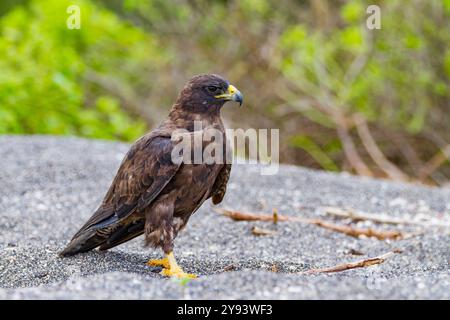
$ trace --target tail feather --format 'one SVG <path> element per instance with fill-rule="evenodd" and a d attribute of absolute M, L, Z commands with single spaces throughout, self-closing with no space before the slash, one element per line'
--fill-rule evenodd
<path fill-rule="evenodd" d="M 76 254 L 86 252 L 91 250 L 105 243 L 107 239 L 103 236 L 96 231 L 98 230 L 86 230 L 85 232 L 71 240 L 71 241 L 63 251 L 58 254 L 62 257 L 72 256 Z"/>
<path fill-rule="evenodd" d="M 100 246 L 99 250 L 106 250 L 121 244 L 141 235 L 144 233 L 144 225 L 145 221 L 141 220 L 131 225 L 125 225 L 120 229 L 116 231 Z"/>
<path fill-rule="evenodd" d="M 106 228 L 92 228 L 82 231 L 74 237 L 64 250 L 59 255 L 63 257 L 71 256 L 80 253 L 86 252 L 98 247 L 100 247 L 99 250 L 107 250 L 141 235 L 144 233 L 144 228 L 145 220 L 139 220 L 128 224 L 128 223 L 121 226 L 117 226 Z"/>

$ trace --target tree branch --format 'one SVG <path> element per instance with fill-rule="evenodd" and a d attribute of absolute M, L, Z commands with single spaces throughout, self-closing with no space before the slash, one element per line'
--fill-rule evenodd
<path fill-rule="evenodd" d="M 419 172 L 419 179 L 423 180 L 424 179 L 428 177 L 446 162 L 450 159 L 450 144 L 449 144 L 441 148 L 439 152 L 433 156 L 430 160 L 426 162 Z"/>
<path fill-rule="evenodd" d="M 358 133 L 365 148 L 375 163 L 392 179 L 400 181 L 410 181 L 409 176 L 404 173 L 396 166 L 386 158 L 376 143 L 371 134 L 366 121 L 364 117 L 359 114 L 355 114 L 353 117 Z"/>

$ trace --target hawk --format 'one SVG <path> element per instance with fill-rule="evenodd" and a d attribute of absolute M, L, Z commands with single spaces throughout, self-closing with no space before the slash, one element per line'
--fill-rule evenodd
<path fill-rule="evenodd" d="M 210 143 L 221 141 L 221 148 L 225 154 L 227 140 L 220 113 L 222 106 L 228 101 L 234 101 L 242 105 L 243 96 L 237 89 L 221 76 L 210 74 L 194 76 L 181 91 L 167 118 L 159 126 L 136 141 L 125 156 L 112 183 L 101 204 L 91 217 L 74 236 L 65 249 L 59 254 L 63 257 L 89 251 L 97 247 L 101 250 L 106 250 L 144 234 L 146 245 L 161 248 L 165 254 L 164 259 L 151 260 L 146 264 L 162 267 L 161 275 L 182 278 L 195 278 L 195 275 L 185 273 L 177 263 L 173 253 L 174 241 L 177 235 L 186 225 L 190 217 L 207 199 L 211 198 L 213 204 L 219 204 L 224 196 L 232 165 L 225 160 L 226 154 L 223 162 L 208 163 L 204 162 L 173 161 L 173 152 L 179 140 L 172 138 L 175 132 L 182 130 L 189 135 L 199 134 L 195 129 L 195 123 L 200 122 L 202 130 L 213 128 L 222 135 L 222 139 L 200 142 L 203 149 Z"/>

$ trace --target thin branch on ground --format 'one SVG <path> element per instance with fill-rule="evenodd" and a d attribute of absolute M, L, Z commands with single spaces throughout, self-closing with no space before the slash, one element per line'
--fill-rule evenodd
<path fill-rule="evenodd" d="M 400 231 L 396 230 L 378 230 L 370 228 L 356 228 L 351 226 L 343 225 L 339 225 L 328 222 L 318 219 L 312 219 L 304 222 L 322 227 L 329 230 L 342 233 L 357 238 L 361 236 L 371 237 L 375 237 L 379 240 L 398 240 L 403 239 L 410 236 L 405 234 Z"/>
<path fill-rule="evenodd" d="M 332 267 L 326 268 L 313 269 L 298 273 L 301 274 L 310 274 L 329 273 L 340 272 L 357 268 L 362 268 L 371 266 L 383 263 L 389 258 L 395 254 L 403 252 L 397 248 L 396 250 L 389 252 L 379 256 L 362 260 L 355 262 L 346 263 L 337 265 Z"/>
<path fill-rule="evenodd" d="M 320 219 L 311 219 L 281 215 L 277 214 L 276 218 L 278 222 L 286 221 L 297 222 L 314 225 L 333 231 L 345 234 L 349 236 L 356 237 L 364 236 L 369 237 L 374 237 L 380 240 L 396 240 L 403 239 L 410 235 L 404 235 L 401 231 L 393 230 L 378 230 L 370 228 L 356 228 L 351 226 L 334 224 Z M 248 213 L 224 209 L 216 208 L 215 211 L 236 221 L 267 221 L 274 222 L 274 214 L 262 214 Z"/>
<path fill-rule="evenodd" d="M 274 235 L 276 233 L 275 231 L 262 228 L 255 226 L 253 226 L 251 230 L 252 234 L 256 236 L 263 236 Z"/>
<path fill-rule="evenodd" d="M 274 215 L 272 214 L 258 214 L 242 212 L 231 210 L 219 208 L 214 208 L 215 211 L 236 221 L 269 221 L 274 222 Z M 276 217 L 277 221 L 295 221 L 292 219 L 298 219 L 295 217 L 293 217 L 282 215 L 277 214 Z"/>
<path fill-rule="evenodd" d="M 385 215 L 372 214 L 360 212 L 352 209 L 344 209 L 332 207 L 324 207 L 319 210 L 329 215 L 335 216 L 341 218 L 349 218 L 355 221 L 371 221 L 376 223 L 396 225 L 414 225 L 426 227 L 439 227 L 450 228 L 450 221 L 438 221 L 435 219 L 421 221 L 410 219 L 405 219 L 389 217 Z"/>
<path fill-rule="evenodd" d="M 232 271 L 236 269 L 236 265 L 233 264 L 229 264 L 231 265 L 227 265 L 226 267 L 223 267 L 225 268 L 221 271 L 225 272 Z"/>

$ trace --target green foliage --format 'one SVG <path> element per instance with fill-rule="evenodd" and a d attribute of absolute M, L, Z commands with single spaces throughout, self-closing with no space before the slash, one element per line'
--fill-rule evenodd
<path fill-rule="evenodd" d="M 433 144 L 443 145 L 450 136 L 447 117 L 450 98 L 450 69 L 449 48 L 450 38 L 448 1 L 412 1 L 408 3 L 402 0 L 379 2 L 381 9 L 381 30 L 369 30 L 366 26 L 366 9 L 373 1 L 347 0 L 343 6 L 337 8 L 343 25 L 329 30 L 317 29 L 306 23 L 291 24 L 281 35 L 278 46 L 280 52 L 277 65 L 284 78 L 288 80 L 291 91 L 285 98 L 289 105 L 322 128 L 345 128 L 356 141 L 363 138 L 352 132 L 354 115 L 362 116 L 381 132 L 378 136 L 404 136 L 403 142 L 418 139 L 431 139 Z M 295 146 L 304 150 L 323 168 L 330 169 L 330 159 L 335 161 L 340 158 L 323 150 L 324 141 L 323 129 L 307 137 L 301 133 L 297 133 L 292 140 Z M 416 164 L 422 161 L 419 157 L 425 153 L 424 159 L 431 159 L 429 143 L 406 148 L 419 150 L 416 154 L 406 153 L 401 147 L 395 151 L 390 146 L 391 157 L 404 167 L 399 158 L 404 157 L 407 163 L 411 161 L 409 157 L 414 156 Z M 297 108 L 295 101 L 300 98 L 310 103 Z M 378 141 L 379 148 L 393 143 L 388 139 Z M 366 153 L 365 147 L 359 146 L 358 152 Z M 329 137 L 336 138 L 336 132 Z"/>
<path fill-rule="evenodd" d="M 245 109 L 225 108 L 224 113 L 231 127 L 279 128 L 283 134 L 280 147 L 282 161 L 311 165 L 329 170 L 350 169 L 339 129 L 345 126 L 356 151 L 370 168 L 375 166 L 352 122 L 357 114 L 365 119 L 381 151 L 386 152 L 386 157 L 403 169 L 425 163 L 449 140 L 448 111 L 450 96 L 450 30 L 450 0 L 402 0 L 381 1 L 357 0 L 333 1 L 222 0 L 218 1 L 196 0 L 123 0 L 14 0 L 0 1 L 0 133 L 35 133 L 66 134 L 131 141 L 162 119 L 185 81 L 195 74 L 212 72 L 222 74 L 236 84 L 245 95 Z M 366 29 L 367 6 L 376 3 L 381 7 L 381 30 Z M 68 5 L 79 5 L 81 10 L 81 30 L 71 30 L 66 27 Z M 390 135 L 412 144 L 406 149 L 392 144 Z M 415 161 L 407 159 L 415 152 Z"/>
<path fill-rule="evenodd" d="M 321 166 L 323 168 L 330 171 L 338 171 L 338 166 L 334 162 L 328 155 L 332 149 L 336 149 L 336 144 L 331 145 L 327 148 L 330 150 L 324 150 L 311 139 L 306 136 L 297 135 L 291 138 L 291 144 L 296 147 L 300 148 L 304 150 L 312 156 Z M 328 153 L 325 151 L 329 151 Z"/>
<path fill-rule="evenodd" d="M 127 77 L 119 73 L 121 66 L 125 65 L 128 70 L 135 68 L 145 59 L 149 50 L 156 54 L 158 49 L 151 37 L 125 22 L 120 21 L 115 15 L 104 10 L 99 10 L 88 1 L 76 1 L 82 10 L 82 28 L 78 30 L 71 30 L 66 27 L 66 9 L 74 1 L 58 1 L 32 1 L 26 6 L 18 6 L 3 16 L 0 22 L 0 114 L 0 133 L 30 133 L 67 134 L 98 138 L 131 140 L 142 134 L 146 126 L 142 121 L 135 120 L 120 108 L 119 101 L 114 96 L 97 93 L 87 82 L 84 76 L 87 70 L 92 70 L 116 77 Z"/>
<path fill-rule="evenodd" d="M 450 42 L 450 32 L 446 25 L 450 16 L 443 13 L 437 13 L 441 20 L 436 20 L 436 12 L 440 12 L 438 2 L 416 1 L 416 5 L 407 5 L 403 0 L 391 1 L 382 6 L 382 29 L 370 31 L 365 26 L 365 9 L 368 4 L 358 0 L 353 0 L 346 3 L 341 9 L 341 15 L 346 25 L 327 34 L 310 28 L 303 24 L 290 27 L 283 34 L 280 41 L 280 49 L 283 53 L 279 66 L 284 75 L 296 86 L 299 94 L 311 95 L 316 98 L 327 94 L 333 107 L 341 108 L 345 113 L 360 112 L 369 119 L 389 126 L 406 127 L 412 133 L 417 133 L 424 129 L 429 113 L 437 107 L 436 95 L 449 99 L 450 89 L 448 85 L 448 53 L 443 55 L 440 50 Z M 446 75 L 442 74 L 441 70 L 446 70 Z"/>

